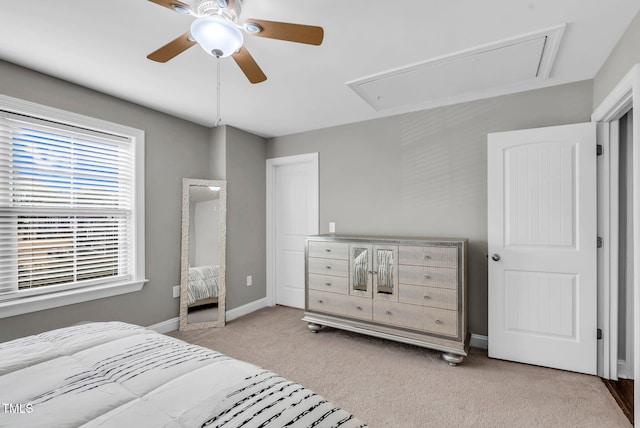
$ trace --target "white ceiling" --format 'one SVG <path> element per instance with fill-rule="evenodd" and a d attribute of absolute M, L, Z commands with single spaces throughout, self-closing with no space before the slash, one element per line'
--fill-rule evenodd
<path fill-rule="evenodd" d="M 512 38 L 562 24 L 567 25 L 549 78 L 533 80 L 515 88 L 494 88 L 465 98 L 472 99 L 593 78 L 639 9 L 640 2 L 635 0 L 412 0 L 396 1 L 352 0 L 333 3 L 315 0 L 243 0 L 240 20 L 252 18 L 322 26 L 325 31 L 324 43 L 320 47 L 255 37 L 245 36 L 245 45 L 269 79 L 261 84 L 251 85 L 231 58 L 221 59 L 221 118 L 223 123 L 266 137 L 278 136 L 375 118 L 425 107 L 409 106 L 389 112 L 377 112 L 344 83 L 365 77 Z M 8 61 L 203 125 L 212 126 L 216 123 L 216 59 L 195 46 L 165 64 L 153 62 L 145 58 L 148 54 L 187 31 L 193 19 L 145 0 L 39 0 L 19 1 L 0 0 L 0 59 Z M 434 100 L 433 107 L 453 100 Z"/>

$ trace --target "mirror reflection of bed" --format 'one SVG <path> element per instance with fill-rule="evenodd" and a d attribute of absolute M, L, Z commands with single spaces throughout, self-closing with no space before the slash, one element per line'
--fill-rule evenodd
<path fill-rule="evenodd" d="M 187 323 L 212 322 L 218 320 L 218 294 L 219 290 L 218 283 L 219 265 L 213 266 L 198 266 L 189 268 L 187 316 Z"/>
<path fill-rule="evenodd" d="M 183 242 L 181 291 L 181 329 L 203 328 L 224 325 L 224 273 L 226 190 L 225 181 L 184 179 L 183 184 Z"/>

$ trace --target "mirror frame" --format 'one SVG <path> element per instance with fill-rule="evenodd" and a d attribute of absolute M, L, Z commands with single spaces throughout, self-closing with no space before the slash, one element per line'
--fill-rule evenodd
<path fill-rule="evenodd" d="M 181 245 L 180 308 L 180 331 L 184 331 L 224 326 L 226 321 L 225 307 L 226 295 L 226 180 L 212 180 L 183 178 L 182 201 L 182 236 Z M 216 186 L 220 187 L 219 212 L 219 254 L 218 305 L 218 320 L 209 322 L 188 323 L 188 291 L 189 265 L 190 199 L 190 186 Z"/>

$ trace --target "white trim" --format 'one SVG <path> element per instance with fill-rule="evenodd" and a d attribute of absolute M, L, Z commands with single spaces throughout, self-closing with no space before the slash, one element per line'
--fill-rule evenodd
<path fill-rule="evenodd" d="M 266 298 L 263 298 L 244 305 L 243 306 L 226 311 L 226 320 L 227 322 L 269 306 Z M 147 327 L 149 329 L 164 334 L 169 332 L 179 330 L 180 318 L 176 317 L 171 319 L 160 322 Z"/>
<path fill-rule="evenodd" d="M 600 104 L 594 111 L 591 116 L 591 121 L 602 122 L 609 122 L 620 119 L 623 116 L 630 110 L 633 104 L 633 92 L 635 81 L 640 70 L 640 65 L 634 65 L 631 69 L 616 86 L 612 91 Z"/>
<path fill-rule="evenodd" d="M 147 280 L 145 276 L 145 203 L 144 196 L 145 184 L 144 179 L 145 175 L 145 132 L 139 129 L 23 100 L 0 94 L 0 110 L 7 110 L 13 112 L 83 128 L 87 128 L 110 135 L 119 135 L 131 139 L 135 152 L 135 173 L 133 186 L 135 210 L 132 227 L 132 237 L 135 241 L 135 252 L 132 256 L 131 265 L 134 277 L 130 280 L 48 293 L 6 301 L 0 303 L 0 318 L 8 317 L 112 296 L 139 291 Z"/>
<path fill-rule="evenodd" d="M 313 212 L 314 216 L 313 223 L 316 229 L 309 234 L 317 234 L 319 226 L 319 166 L 318 162 L 319 154 L 317 152 L 305 154 L 267 159 L 266 164 L 266 268 L 266 295 L 267 305 L 271 306 L 275 306 L 275 227 L 274 212 L 275 206 L 274 201 L 275 169 L 280 166 L 301 163 L 311 163 L 315 169 L 315 175 L 317 178 L 315 188 L 315 198 L 316 208 Z"/>
<path fill-rule="evenodd" d="M 488 336 L 483 335 L 471 334 L 469 345 L 471 347 L 473 347 L 483 349 L 488 349 Z"/>
<path fill-rule="evenodd" d="M 618 221 L 619 199 L 618 183 L 619 167 L 618 148 L 619 144 L 618 119 L 608 122 L 598 123 L 597 132 L 597 141 L 603 148 L 603 155 L 598 157 L 597 161 L 598 177 L 598 236 L 603 238 L 603 247 L 598 250 L 598 326 L 603 332 L 602 340 L 598 341 L 598 375 L 604 378 L 617 380 L 618 316 L 618 259 L 618 244 L 619 226 Z"/>
<path fill-rule="evenodd" d="M 179 324 L 180 318 L 176 317 L 171 319 L 160 322 L 147 327 L 148 329 L 153 330 L 159 333 L 164 334 L 170 332 L 175 331 L 179 329 Z"/>
<path fill-rule="evenodd" d="M 236 308 L 226 311 L 226 321 L 230 321 L 251 313 L 261 309 L 272 305 L 268 305 L 266 297 L 261 299 L 257 300 Z"/>
<path fill-rule="evenodd" d="M 0 318 L 4 318 L 78 303 L 134 292 L 141 290 L 147 280 L 142 280 L 116 284 L 106 284 L 83 288 L 66 290 L 48 294 L 44 294 L 2 302 L 0 304 Z"/>
<path fill-rule="evenodd" d="M 72 125 L 81 128 L 89 128 L 112 135 L 117 135 L 144 139 L 144 131 L 123 125 L 75 113 L 52 107 L 39 104 L 0 94 L 0 110 L 7 108 L 13 112 L 31 116 L 37 116 L 38 118 L 57 122 L 62 121 L 66 124 Z"/>
<path fill-rule="evenodd" d="M 592 114 L 592 121 L 608 122 L 619 119 L 623 115 L 632 107 L 633 111 L 633 164 L 632 189 L 640 189 L 640 64 L 636 64 L 631 69 Z M 633 316 L 633 326 L 636 337 L 633 345 L 634 378 L 640 378 L 640 341 L 637 336 L 640 331 L 640 260 L 634 256 L 634 264 L 633 287 L 634 293 Z M 640 254 L 640 198 L 633 198 L 633 246 L 635 255 Z M 640 388 L 634 388 L 634 409 L 636 413 L 640 412 Z"/>
<path fill-rule="evenodd" d="M 617 378 L 614 380 L 618 380 L 618 378 L 627 379 L 633 379 L 632 372 L 631 370 L 631 376 L 629 375 L 630 371 L 628 366 L 627 365 L 625 360 L 617 360 Z"/>

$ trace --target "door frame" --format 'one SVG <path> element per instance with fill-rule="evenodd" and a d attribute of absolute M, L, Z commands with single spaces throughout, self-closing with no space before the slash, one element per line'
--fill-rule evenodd
<path fill-rule="evenodd" d="M 599 214 L 605 222 L 600 232 L 604 242 L 603 253 L 598 267 L 599 275 L 601 294 L 603 300 L 600 309 L 602 313 L 603 345 L 603 377 L 608 378 L 612 371 L 617 372 L 617 350 L 617 288 L 612 281 L 612 263 L 617 263 L 617 244 L 612 248 L 617 238 L 612 232 L 618 233 L 618 217 L 610 215 L 617 212 L 617 191 L 613 201 L 608 197 L 600 199 Z M 603 146 L 606 153 L 611 151 L 609 135 L 617 135 L 616 122 L 633 107 L 633 163 L 632 185 L 636 195 L 640 186 L 640 64 L 636 64 L 631 69 L 594 111 L 591 117 L 592 121 L 603 123 Z M 633 312 L 634 344 L 634 379 L 640 379 L 640 341 L 638 337 L 640 330 L 640 262 L 636 256 L 634 260 L 633 288 L 634 292 Z M 640 254 L 640 198 L 633 198 L 632 220 L 634 225 L 633 240 L 634 254 Z M 605 190 L 618 176 L 617 162 L 612 163 L 611 156 L 605 164 L 606 171 L 603 171 L 602 177 L 607 187 L 598 190 Z M 640 412 L 640 388 L 634 388 L 634 412 Z M 608 192 L 601 194 L 610 196 Z M 616 356 L 613 362 L 611 356 Z"/>
<path fill-rule="evenodd" d="M 274 306 L 276 297 L 276 282 L 275 278 L 276 268 L 275 247 L 276 245 L 275 238 L 275 169 L 281 166 L 310 163 L 314 171 L 315 181 L 314 196 L 311 198 L 315 205 L 314 209 L 310 210 L 313 217 L 312 222 L 315 230 L 311 231 L 311 234 L 319 234 L 319 153 L 311 153 L 267 159 L 266 162 L 266 302 L 268 306 Z"/>

